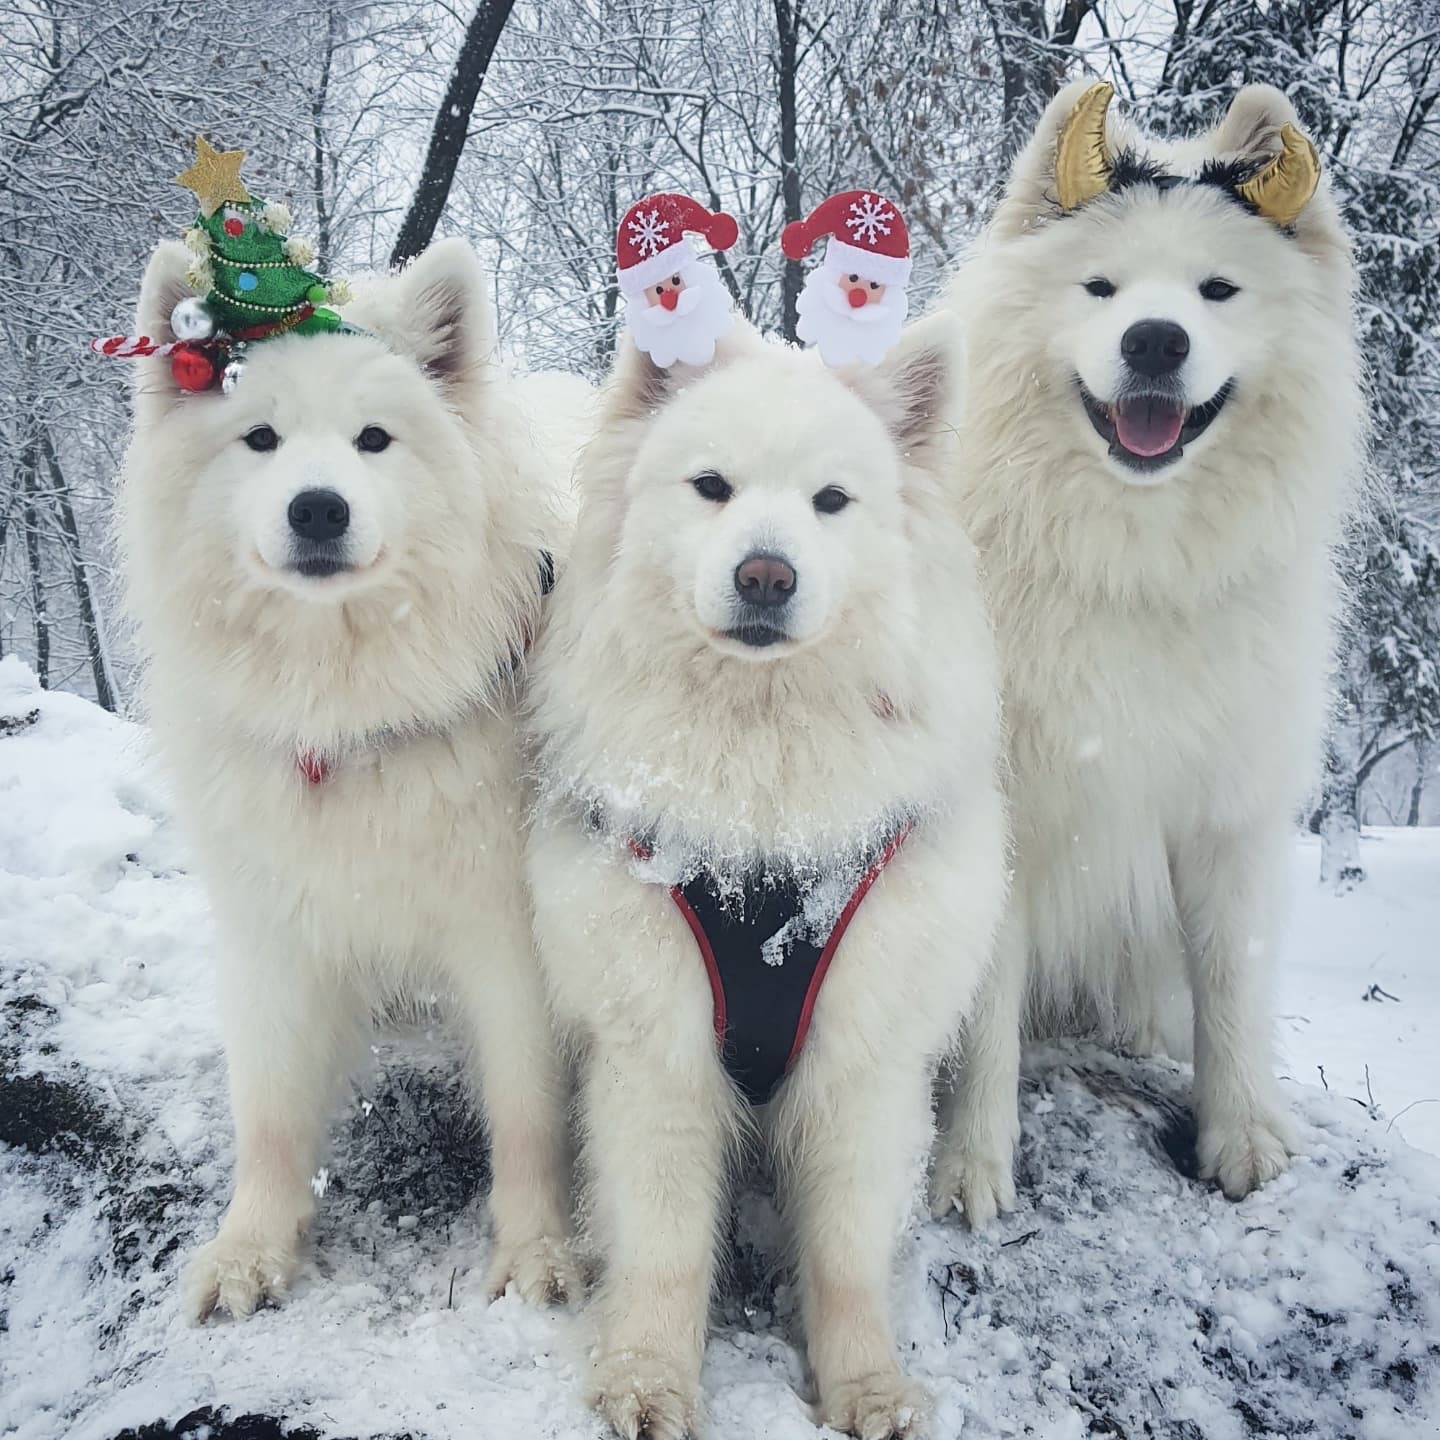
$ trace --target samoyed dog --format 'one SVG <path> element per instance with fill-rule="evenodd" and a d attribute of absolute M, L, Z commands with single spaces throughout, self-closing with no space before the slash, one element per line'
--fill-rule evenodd
<path fill-rule="evenodd" d="M 408 996 L 449 995 L 474 1051 L 474 1075 L 493 1147 L 491 1287 L 554 1300 L 573 1288 L 562 1076 L 545 1006 L 523 877 L 524 792 L 515 713 L 517 675 L 562 534 L 570 460 L 555 421 L 556 387 L 543 426 L 528 423 L 523 394 L 498 368 L 481 267 L 463 242 L 445 241 L 358 300 L 348 318 L 367 333 L 277 338 L 253 347 L 234 393 L 178 391 L 163 360 L 145 362 L 125 483 L 122 532 L 130 601 L 147 661 L 147 708 L 211 896 L 220 946 L 219 989 L 236 1137 L 235 1192 L 218 1234 L 190 1263 L 185 1288 L 188 1311 L 201 1320 L 218 1306 L 239 1317 L 288 1288 L 314 1201 L 310 1180 L 338 1086 L 363 1047 L 373 1015 Z M 171 306 L 187 292 L 184 247 L 162 245 L 144 277 L 140 332 L 167 337 Z"/>
<path fill-rule="evenodd" d="M 541 795 L 528 853 L 541 956 L 556 1013 L 578 1054 L 594 1240 L 602 1260 L 593 1402 L 621 1436 L 671 1440 L 697 1424 L 701 1362 L 729 1156 L 757 1128 L 771 1141 L 795 1247 L 819 1420 L 872 1440 L 919 1429 L 925 1397 L 898 1368 L 886 1302 L 894 1244 L 923 1176 L 934 1070 L 979 982 L 1006 887 L 992 647 L 970 548 L 940 489 L 951 466 L 947 395 L 956 369 L 947 325 L 915 331 L 879 370 L 843 375 L 737 325 L 708 367 L 663 372 L 631 347 L 619 358 L 582 471 L 576 545 L 530 665 Z"/>
<path fill-rule="evenodd" d="M 977 1226 L 1012 1203 L 1020 1024 L 1091 1026 L 1125 1047 L 1193 1057 L 1199 1168 L 1239 1198 L 1284 1169 L 1293 1143 L 1273 1074 L 1268 987 L 1293 819 L 1316 767 L 1336 595 L 1330 550 L 1361 462 L 1363 413 L 1351 316 L 1352 268 L 1341 220 L 1288 100 L 1270 87 L 1246 87 L 1210 134 L 1162 145 L 1107 115 L 1109 90 L 1079 82 L 1058 95 L 1022 156 L 980 251 L 955 279 L 948 299 L 971 348 L 955 483 L 967 527 L 981 552 L 1003 675 L 1017 872 L 991 984 L 976 1015 L 932 1183 L 937 1210 L 958 1204 Z"/>

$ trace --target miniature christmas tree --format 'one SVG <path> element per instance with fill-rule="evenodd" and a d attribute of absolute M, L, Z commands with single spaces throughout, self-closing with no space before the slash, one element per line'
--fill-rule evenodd
<path fill-rule="evenodd" d="M 203 137 L 197 137 L 197 160 L 176 181 L 196 193 L 200 213 L 184 237 L 195 258 L 189 278 L 215 328 L 237 339 L 256 339 L 283 332 L 314 333 L 338 330 L 342 322 L 334 311 L 324 308 L 325 302 L 342 303 L 346 297 L 339 282 L 328 283 L 306 267 L 315 257 L 307 241 L 286 236 L 291 218 L 287 207 L 251 196 L 239 176 L 244 151 L 217 152 Z"/>

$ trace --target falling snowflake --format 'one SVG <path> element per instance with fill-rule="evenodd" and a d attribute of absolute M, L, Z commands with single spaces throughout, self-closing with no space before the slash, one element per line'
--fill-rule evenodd
<path fill-rule="evenodd" d="M 877 196 L 863 193 L 858 202 L 851 202 L 849 208 L 851 213 L 844 223 L 853 232 L 855 240 L 864 242 L 872 246 L 879 244 L 881 237 L 890 235 L 891 228 L 888 222 L 895 218 L 894 211 L 886 207 L 886 203 Z"/>
<path fill-rule="evenodd" d="M 644 258 L 657 254 L 667 246 L 666 233 L 669 228 L 669 222 L 659 219 L 658 210 L 652 210 L 647 214 L 641 211 L 628 225 L 634 246 Z"/>

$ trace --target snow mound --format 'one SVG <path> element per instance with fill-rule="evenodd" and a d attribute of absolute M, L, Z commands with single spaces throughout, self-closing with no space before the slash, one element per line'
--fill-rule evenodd
<path fill-rule="evenodd" d="M 40 693 L 21 665 L 0 662 L 0 1433 L 21 1440 L 268 1440 L 271 1436 L 594 1440 L 601 1428 L 580 1402 L 588 1338 L 582 1318 L 484 1298 L 484 1146 L 464 1104 L 454 1043 L 428 1014 L 382 1043 L 334 1126 L 310 1257 L 289 1303 L 241 1323 L 183 1324 L 174 1287 L 180 1264 L 217 1221 L 228 1180 L 230 1128 L 210 994 L 208 916 L 138 729 L 70 696 Z M 1151 1437 L 1198 1440 L 1305 1435 L 1383 1440 L 1440 1432 L 1440 1162 L 1408 1147 L 1349 1100 L 1290 1085 L 1304 1152 L 1290 1173 L 1237 1206 L 1195 1182 L 1185 1071 L 1077 1046 L 1035 1048 L 1027 1059 L 1019 1211 L 984 1236 L 917 1218 L 903 1241 L 895 1288 L 904 1362 L 936 1395 L 933 1436 Z M 797 1316 L 763 1177 L 754 1177 L 737 1203 L 730 1262 L 704 1371 L 712 1440 L 813 1440 Z"/>

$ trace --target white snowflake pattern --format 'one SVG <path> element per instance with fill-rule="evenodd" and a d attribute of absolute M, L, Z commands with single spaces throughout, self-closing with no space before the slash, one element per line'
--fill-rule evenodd
<path fill-rule="evenodd" d="M 657 254 L 667 246 L 666 234 L 670 222 L 659 219 L 658 210 L 653 210 L 648 213 L 641 212 L 628 223 L 633 245 L 644 259 Z"/>
<path fill-rule="evenodd" d="M 895 218 L 895 214 L 879 196 L 863 193 L 858 202 L 851 202 L 849 209 L 851 213 L 844 223 L 854 234 L 854 239 L 873 246 L 878 245 L 882 237 L 891 234 L 889 222 Z"/>

